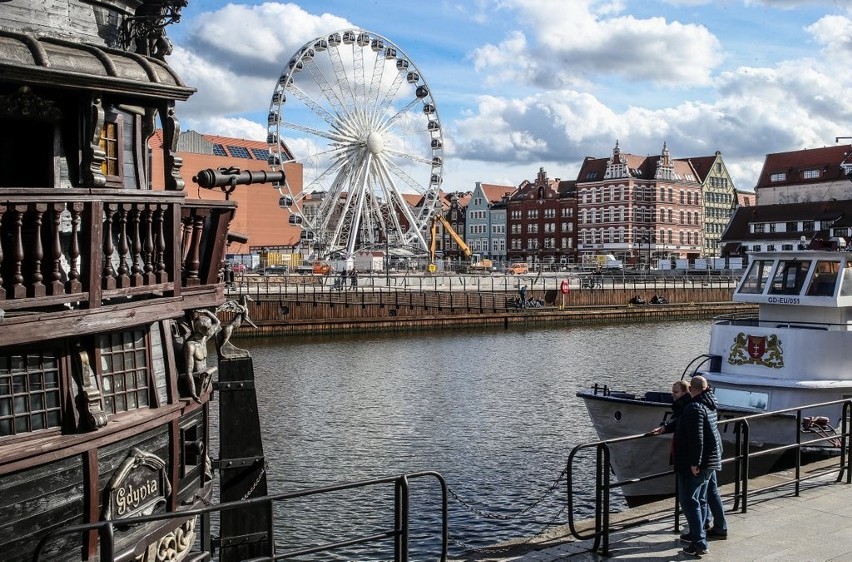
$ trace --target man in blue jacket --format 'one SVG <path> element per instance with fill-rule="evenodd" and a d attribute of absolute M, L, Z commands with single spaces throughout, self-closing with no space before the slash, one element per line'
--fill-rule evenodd
<path fill-rule="evenodd" d="M 691 399 L 678 419 L 674 437 L 674 466 L 677 477 L 679 500 L 690 529 L 690 544 L 682 550 L 686 555 L 699 556 L 707 552 L 707 536 L 704 528 L 706 516 L 701 507 L 702 497 L 706 497 L 708 483 L 713 471 L 721 470 L 722 444 L 717 425 L 717 403 L 712 393 L 707 392 L 708 386 L 706 379 L 701 376 L 695 376 L 690 380 L 689 392 Z"/>

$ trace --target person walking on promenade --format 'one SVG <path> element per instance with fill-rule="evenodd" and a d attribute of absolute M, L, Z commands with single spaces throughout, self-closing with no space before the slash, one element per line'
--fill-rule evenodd
<path fill-rule="evenodd" d="M 706 553 L 708 548 L 706 532 L 704 526 L 707 515 L 702 509 L 702 497 L 705 502 L 711 473 L 721 469 L 722 444 L 717 425 L 717 404 L 714 396 L 709 391 L 706 379 L 701 376 L 694 376 L 690 382 L 689 389 L 691 400 L 684 408 L 682 414 L 678 419 L 674 436 L 674 466 L 677 479 L 679 499 L 684 514 L 689 524 L 689 538 L 690 544 L 683 549 L 685 555 L 700 556 Z"/>
<path fill-rule="evenodd" d="M 357 289 L 358 283 L 358 275 L 356 270 L 352 269 L 350 273 L 350 279 L 352 290 Z"/>

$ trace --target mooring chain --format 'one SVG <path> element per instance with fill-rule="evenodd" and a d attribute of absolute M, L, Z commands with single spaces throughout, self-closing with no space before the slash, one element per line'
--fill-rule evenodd
<path fill-rule="evenodd" d="M 526 514 L 533 510 L 553 492 L 567 473 L 567 467 L 559 475 L 549 488 L 541 496 L 528 506 L 515 512 L 508 514 L 504 514 L 488 513 L 473 506 L 460 497 L 451 487 L 447 488 L 449 494 L 464 507 L 470 511 L 480 516 L 488 519 L 503 520 L 510 520 Z"/>
<path fill-rule="evenodd" d="M 268 462 L 264 461 L 264 463 L 257 478 L 250 488 L 243 497 L 241 501 L 248 499 L 249 497 L 254 491 L 259 484 L 261 480 L 265 474 L 268 467 Z"/>
<path fill-rule="evenodd" d="M 506 552 L 519 546 L 528 544 L 532 542 L 537 538 L 541 536 L 550 528 L 557 524 L 557 521 L 568 507 L 566 503 L 538 532 L 533 535 L 526 537 L 521 541 L 510 544 L 503 547 L 475 547 L 462 542 L 450 536 L 449 539 L 452 543 L 468 552 L 486 553 L 495 553 Z"/>

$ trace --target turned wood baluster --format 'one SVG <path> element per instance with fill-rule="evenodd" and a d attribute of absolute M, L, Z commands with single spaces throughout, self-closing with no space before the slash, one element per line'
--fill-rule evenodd
<path fill-rule="evenodd" d="M 190 244 L 190 250 L 185 264 L 186 280 L 186 286 L 200 284 L 199 274 L 200 266 L 200 246 L 203 233 L 204 221 L 204 217 L 196 214 L 193 218 L 191 239 Z"/>
<path fill-rule="evenodd" d="M 10 297 L 16 299 L 24 298 L 26 295 L 26 289 L 23 283 L 24 279 L 22 272 L 22 268 L 24 256 L 23 239 L 23 219 L 27 208 L 27 204 L 12 204 L 11 208 L 13 215 L 13 262 L 12 266 L 14 282 L 10 290 Z"/>
<path fill-rule="evenodd" d="M 119 216 L 119 263 L 117 285 L 118 288 L 126 288 L 130 286 L 130 282 L 128 262 L 128 255 L 130 251 L 130 246 L 128 238 L 127 223 L 129 209 L 129 205 L 125 204 L 118 204 Z"/>
<path fill-rule="evenodd" d="M 3 231 L 2 226 L 3 217 L 7 209 L 6 205 L 0 205 L 0 300 L 5 300 L 6 292 L 4 286 L 4 281 L 2 277 L 2 273 L 4 256 L 2 246 L 2 235 Z"/>
<path fill-rule="evenodd" d="M 49 292 L 52 295 L 64 294 L 64 286 L 62 282 L 62 270 L 61 266 L 62 252 L 60 238 L 60 233 L 62 214 L 65 208 L 65 203 L 54 202 L 50 204 L 50 210 L 53 218 L 51 236 L 51 266 Z"/>
<path fill-rule="evenodd" d="M 131 225 L 131 230 L 130 235 L 132 248 L 131 263 L 131 282 L 132 286 L 141 286 L 143 281 L 142 274 L 144 267 L 142 260 L 142 245 L 140 225 L 141 221 L 142 205 L 136 204 L 130 209 Z"/>
<path fill-rule="evenodd" d="M 80 255 L 79 235 L 81 223 L 81 214 L 84 209 L 84 204 L 81 202 L 76 202 L 69 205 L 71 216 L 71 235 L 69 247 L 69 270 L 68 275 L 67 290 L 69 294 L 73 294 L 82 292 L 82 284 L 79 279 L 80 277 L 78 266 Z"/>
<path fill-rule="evenodd" d="M 103 203 L 104 213 L 103 238 L 104 256 L 104 264 L 102 276 L 102 287 L 105 291 L 116 287 L 116 272 L 113 263 L 113 254 L 115 250 L 112 234 L 116 205 L 106 202 Z"/>
<path fill-rule="evenodd" d="M 30 297 L 42 297 L 46 295 L 46 290 L 43 281 L 43 275 L 41 270 L 41 266 L 44 255 L 44 245 L 42 239 L 41 227 L 44 213 L 47 209 L 47 205 L 40 203 L 33 205 L 34 220 L 33 235 L 33 262 L 32 283 L 29 289 L 28 293 Z"/>
<path fill-rule="evenodd" d="M 144 213 L 144 222 L 143 226 L 144 234 L 144 283 L 149 285 L 155 283 L 156 279 L 154 273 L 154 245 L 153 222 L 154 209 L 150 206 L 146 206 Z"/>
<path fill-rule="evenodd" d="M 162 283 L 168 282 L 169 277 L 165 262 L 166 240 L 165 236 L 164 217 L 165 213 L 168 208 L 168 205 L 157 205 L 155 220 L 156 242 L 156 270 L 157 282 Z"/>

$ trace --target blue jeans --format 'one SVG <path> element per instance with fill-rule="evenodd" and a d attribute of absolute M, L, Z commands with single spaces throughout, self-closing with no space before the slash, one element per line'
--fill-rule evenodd
<path fill-rule="evenodd" d="M 715 470 L 711 470 L 707 486 L 706 494 L 702 499 L 702 507 L 705 523 L 710 520 L 712 514 L 713 526 L 714 531 L 721 533 L 727 533 L 727 524 L 722 501 L 717 482 L 717 475 Z"/>
<path fill-rule="evenodd" d="M 707 549 L 707 537 L 704 529 L 705 515 L 702 508 L 702 498 L 706 498 L 707 489 L 712 471 L 703 469 L 699 471 L 698 475 L 693 475 L 690 468 L 678 470 L 677 474 L 679 499 L 683 513 L 689 525 L 690 539 L 691 544 L 703 550 Z"/>

